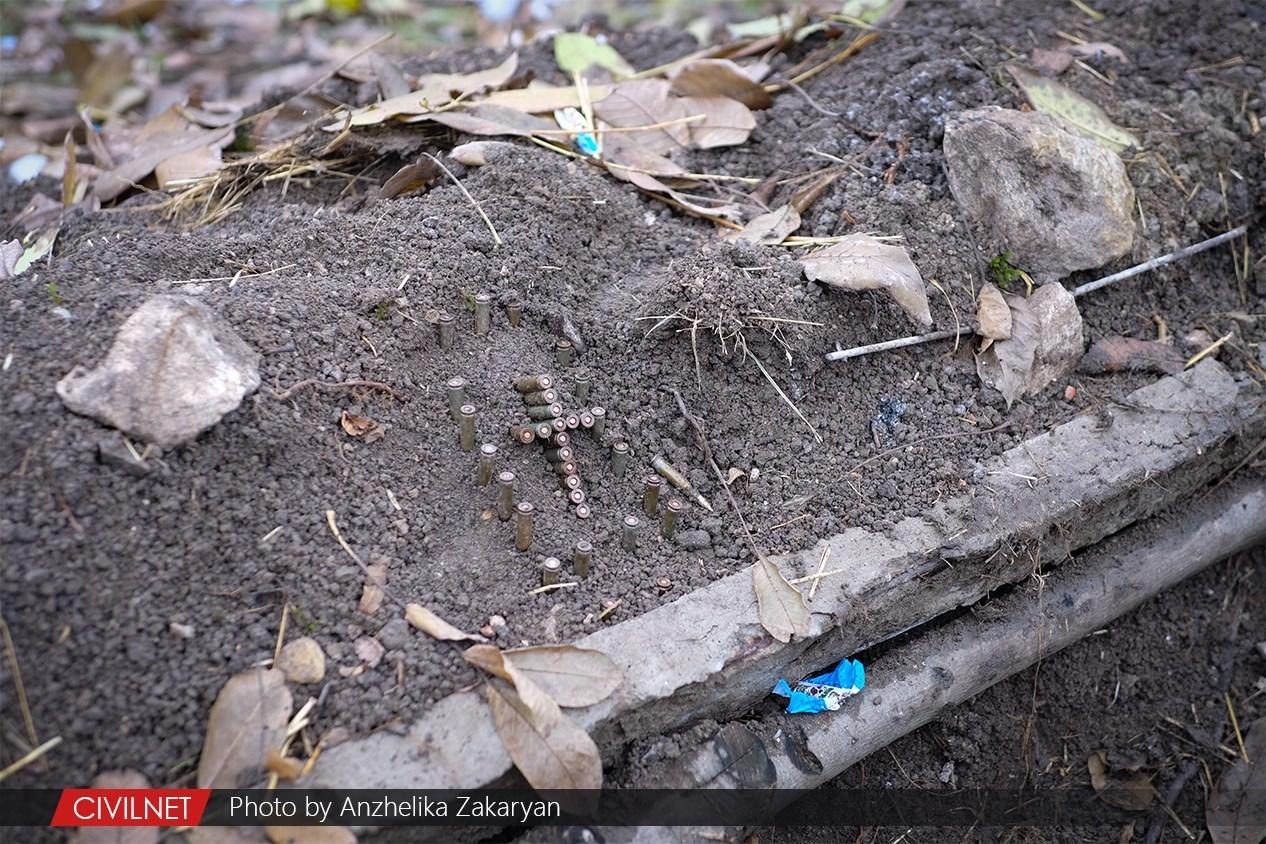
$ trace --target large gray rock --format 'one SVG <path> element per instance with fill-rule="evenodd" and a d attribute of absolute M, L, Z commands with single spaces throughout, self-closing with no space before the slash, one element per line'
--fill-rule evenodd
<path fill-rule="evenodd" d="M 1041 281 L 1055 280 L 1077 270 L 1096 268 L 1129 252 L 1134 236 L 1134 191 L 1119 157 L 1101 144 L 1064 129 L 1055 119 L 1039 112 L 986 108 L 963 112 L 948 120 L 943 141 L 951 190 L 965 214 L 991 231 L 996 251 L 1014 253 L 1014 263 Z"/>
<path fill-rule="evenodd" d="M 259 386 L 258 355 L 224 321 L 197 300 L 183 296 L 163 295 L 150 298 L 124 322 L 104 362 L 93 370 L 76 367 L 57 384 L 57 392 L 69 410 L 98 419 L 136 438 L 167 448 L 190 441 L 238 406 L 243 398 Z"/>

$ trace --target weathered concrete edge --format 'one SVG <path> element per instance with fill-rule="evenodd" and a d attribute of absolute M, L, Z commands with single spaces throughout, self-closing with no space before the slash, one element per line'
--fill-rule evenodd
<path fill-rule="evenodd" d="M 759 625 L 748 571 L 733 575 L 648 613 L 586 637 L 577 644 L 606 651 L 625 672 L 625 684 L 607 701 L 572 714 L 606 748 L 707 717 L 724 718 L 741 712 L 766 693 L 777 675 L 791 676 L 866 647 L 980 597 L 1156 512 L 1229 470 L 1266 431 L 1266 404 L 1259 393 L 1237 383 L 1221 365 L 1211 360 L 1137 391 L 1113 411 L 1114 423 L 1101 431 L 1098 418 L 1079 417 L 982 465 L 980 491 L 936 506 L 923 518 L 906 518 L 885 535 L 852 528 L 800 553 L 776 559 L 788 576 L 813 572 L 824 546 L 831 548 L 830 566 L 856 565 L 852 577 L 824 580 L 812 603 L 813 629 L 807 638 L 787 644 L 774 642 Z M 444 698 L 402 734 L 381 732 L 331 748 L 323 754 L 307 783 L 312 787 L 472 788 L 495 783 L 513 770 L 478 695 L 469 691 Z"/>

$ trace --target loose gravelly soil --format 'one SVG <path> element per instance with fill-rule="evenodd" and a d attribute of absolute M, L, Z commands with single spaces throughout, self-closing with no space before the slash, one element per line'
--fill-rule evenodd
<path fill-rule="evenodd" d="M 408 631 L 390 600 L 372 617 L 356 611 L 363 575 L 328 534 L 326 509 L 362 558 L 387 562 L 389 590 L 469 630 L 503 615 L 500 644 L 563 642 L 595 628 L 603 600 L 622 602 L 605 624 L 630 617 L 749 564 L 734 517 L 688 505 L 674 542 L 646 535 L 636 556 L 619 550 L 619 519 L 640 509 L 642 478 L 656 452 L 679 464 L 718 506 L 724 497 L 675 406 L 674 388 L 704 420 L 720 467 L 761 471 L 733 488 L 767 551 L 793 550 L 850 525 L 881 530 L 968 485 L 975 462 L 1147 382 L 1149 375 L 1080 380 L 1070 403 L 1061 384 L 1010 409 L 977 382 L 969 352 L 936 345 L 828 366 L 824 351 L 909 334 L 913 328 L 884 297 L 829 294 L 804 284 L 788 250 L 723 245 L 710 225 L 684 217 L 585 166 L 525 144 L 505 161 L 459 174 L 506 242 L 499 248 L 459 191 L 446 183 L 419 197 L 379 202 L 332 182 L 263 189 L 223 222 L 186 233 L 162 222 L 136 197 L 124 209 L 73 217 L 62 230 L 52 262 L 8 284 L 0 355 L 12 356 L 0 377 L 0 589 L 40 735 L 64 737 L 46 771 L 28 769 L 17 782 L 84 783 L 100 768 L 135 767 L 160 784 L 189 780 L 210 701 L 228 675 L 272 656 L 283 604 L 291 603 L 290 635 L 312 634 L 331 658 L 317 723 L 362 732 L 404 721 L 475 678 L 454 650 Z M 1115 43 L 1132 58 L 1110 86 L 1075 68 L 1065 77 L 1165 157 L 1174 179 L 1147 153 L 1128 160 L 1142 215 L 1134 253 L 1105 272 L 1208 236 L 1259 213 L 1266 135 L 1252 136 L 1245 110 L 1263 110 L 1259 5 L 1218 3 L 1194 15 L 1186 3 L 1101 3 L 1108 19 L 1092 27 L 1071 5 L 924 3 L 905 9 L 873 47 L 803 86 L 813 106 L 794 92 L 780 96 L 744 147 L 693 155 L 692 170 L 756 177 L 800 175 L 824 164 L 810 149 L 850 160 L 856 168 L 812 207 L 803 234 L 898 233 L 926 278 L 938 281 L 931 308 L 939 328 L 967 318 L 985 259 L 1003 249 L 964 224 L 947 189 L 939 143 L 945 117 L 967 107 L 1021 102 L 1000 80 L 1008 49 L 1024 51 L 1064 30 Z M 164 454 L 145 478 L 97 462 L 102 426 L 64 411 L 53 386 L 72 366 L 98 363 L 122 320 L 149 295 L 170 290 L 202 296 L 262 355 L 263 388 L 193 445 Z M 1261 312 L 1261 297 L 1241 301 L 1229 251 L 1217 250 L 1083 300 L 1088 336 L 1154 336 L 1157 314 L 1177 338 L 1204 327 L 1215 337 L 1230 329 L 1227 311 Z M 569 408 L 574 375 L 591 376 L 590 401 L 611 415 L 603 444 L 575 437 L 593 519 L 571 515 L 537 448 L 513 445 L 506 430 L 522 413 L 511 379 L 539 371 L 559 376 Z M 492 492 L 474 487 L 474 456 L 459 451 L 442 384 L 457 374 L 479 410 L 479 442 L 493 442 L 537 510 L 535 546 L 516 553 L 510 527 L 491 514 Z M 822 325 L 781 327 L 782 343 L 754 329 L 748 343 L 823 438 L 817 443 L 751 363 L 704 330 L 698 337 L 699 381 L 689 336 L 636 320 L 697 308 L 705 318 L 751 310 Z M 541 559 L 585 538 L 595 542 L 594 573 L 579 586 L 532 597 Z M 693 49 L 687 36 L 613 35 L 613 44 L 645 68 Z M 307 378 L 381 380 L 403 393 L 301 390 L 283 402 L 274 394 Z M 454 140 L 384 130 L 373 137 L 400 154 L 449 148 Z M 565 315 L 587 344 L 574 366 L 556 367 L 551 349 Z M 489 337 L 473 337 L 464 294 L 488 291 L 497 303 Z M 386 425 L 385 438 L 369 445 L 347 438 L 337 423 L 343 409 Z M 889 442 L 872 443 L 870 421 L 888 396 L 908 405 Z M 375 635 L 387 649 L 380 666 L 346 679 L 336 669 L 357 665 L 353 642 Z M 441 354 L 426 316 L 435 307 L 459 314 L 456 347 Z M 613 479 L 606 448 L 623 438 L 635 451 L 626 479 Z M 427 66 L 472 69 L 495 57 L 481 51 L 427 60 Z M 554 75 L 548 44 L 525 48 L 524 63 L 544 79 Z M 512 330 L 500 305 L 516 297 L 525 303 L 524 325 Z M 30 195 L 7 185 L 1 208 L 11 215 Z M 784 68 L 824 45 L 812 38 L 774 66 Z M 248 261 L 269 276 L 217 282 Z M 902 443 L 910 448 L 849 475 L 855 465 Z M 1226 346 L 1222 359 L 1237 369 L 1254 349 Z M 382 181 L 401 160 L 367 170 L 365 185 Z M 172 634 L 171 623 L 192 625 L 192 639 Z M 1254 323 L 1240 321 L 1246 339 L 1261 335 Z M 70 318 L 55 311 L 51 283 Z"/>

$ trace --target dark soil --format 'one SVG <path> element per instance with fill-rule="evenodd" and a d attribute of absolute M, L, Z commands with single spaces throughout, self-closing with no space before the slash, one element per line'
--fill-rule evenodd
<path fill-rule="evenodd" d="M 1010 408 L 978 384 L 969 352 L 933 345 L 827 366 L 824 351 L 909 334 L 913 327 L 885 297 L 830 294 L 804 283 L 788 249 L 726 246 L 713 230 L 589 168 L 525 144 L 507 160 L 459 174 L 506 242 L 500 248 L 459 191 L 445 182 L 421 197 L 377 202 L 333 179 L 263 188 L 223 222 L 186 233 L 132 199 L 126 209 L 76 216 L 62 230 L 52 262 L 7 284 L 0 373 L 0 591 L 40 735 L 64 737 L 45 771 L 28 769 L 15 782 L 83 783 L 101 768 L 136 767 L 158 783 L 189 781 L 209 703 L 228 675 L 272 656 L 284 603 L 293 605 L 288 635 L 312 634 L 331 658 L 317 726 L 367 731 L 409 718 L 475 678 L 454 650 L 404 629 L 390 600 L 372 617 L 357 612 L 363 576 L 326 529 L 326 509 L 362 558 L 387 562 L 389 590 L 471 631 L 502 615 L 501 644 L 559 642 L 645 611 L 751 563 L 734 519 L 673 399 L 674 389 L 704 419 L 718 463 L 750 473 L 733 487 L 764 551 L 790 551 L 850 525 L 882 530 L 969 485 L 975 462 L 1148 381 L 1147 374 L 1079 381 L 1076 400 L 1064 401 L 1064 385 Z M 1002 250 L 960 220 L 941 167 L 940 134 L 947 114 L 986 103 L 1020 104 L 999 70 L 1009 48 L 1024 51 L 1064 29 L 1115 43 L 1133 59 L 1110 87 L 1075 68 L 1065 77 L 1166 157 L 1174 180 L 1146 153 L 1129 161 L 1144 220 L 1133 259 L 1165 253 L 1259 212 L 1266 135 L 1252 136 L 1245 110 L 1263 110 L 1262 27 L 1253 4 L 1101 3 L 1107 19 L 1091 28 L 1071 4 L 916 3 L 902 13 L 872 48 L 804 85 L 820 112 L 793 92 L 780 96 L 744 147 L 695 155 L 693 170 L 757 177 L 803 175 L 825 164 L 810 149 L 851 160 L 855 169 L 813 206 L 805 234 L 899 233 L 922 272 L 948 293 L 930 293 L 937 327 L 968 319 L 983 260 Z M 53 387 L 72 366 L 97 364 L 122 321 L 149 295 L 171 289 L 202 296 L 262 355 L 263 389 L 192 445 L 163 455 L 145 478 L 97 462 L 104 427 L 65 411 Z M 1089 339 L 1120 333 L 1151 339 L 1159 315 L 1172 334 L 1241 332 L 1222 359 L 1241 369 L 1262 328 L 1226 312 L 1262 312 L 1262 298 L 1241 299 L 1230 252 L 1222 248 L 1084 299 Z M 510 381 L 540 371 L 559 376 L 569 408 L 572 378 L 586 373 L 611 419 L 603 443 L 576 436 L 592 519 L 573 516 L 537 448 L 514 445 L 506 430 L 523 412 Z M 442 384 L 458 374 L 479 411 L 479 442 L 492 442 L 538 511 L 531 552 L 515 552 L 511 527 L 492 515 L 493 492 L 474 486 L 475 456 L 459 451 Z M 674 542 L 648 531 L 636 556 L 619 550 L 619 520 L 641 509 L 641 480 L 656 452 L 685 468 L 719 513 L 688 505 Z M 717 319 L 752 314 L 822 323 L 820 328 L 781 323 L 776 338 L 745 318 L 747 344 L 823 438 L 818 443 L 744 354 L 710 332 Z M 579 586 L 531 597 L 544 555 L 563 555 L 580 538 L 595 542 L 594 573 Z M 623 35 L 616 45 L 641 67 L 690 51 L 689 39 Z M 407 396 L 399 401 L 375 390 L 300 390 L 283 402 L 274 394 L 308 378 L 381 380 Z M 345 679 L 357 638 L 378 635 L 388 651 L 379 667 Z M 371 417 L 388 428 L 383 440 L 366 446 L 339 429 L 342 410 Z M 487 291 L 497 304 L 489 337 L 473 337 L 465 297 Z M 566 317 L 587 347 L 572 367 L 556 367 L 552 348 Z M 457 346 L 441 354 L 427 316 L 435 308 L 459 314 Z M 872 441 L 870 421 L 892 396 L 909 408 L 886 440 Z M 443 151 L 456 139 L 373 134 L 402 156 L 420 144 Z M 653 318 L 679 312 L 701 321 L 696 350 L 678 322 L 648 335 Z M 635 452 L 625 479 L 612 478 L 607 448 L 622 438 Z M 545 78 L 552 74 L 548 44 L 526 48 L 524 62 Z M 774 73 L 816 50 L 835 50 L 814 37 L 780 60 Z M 516 297 L 525 303 L 524 326 L 512 330 L 500 305 Z M 6 187 L 2 207 L 8 214 L 24 206 L 29 192 Z M 224 282 L 243 262 L 275 274 Z M 902 443 L 909 448 L 850 475 L 857 464 Z M 364 174 L 377 184 L 401 163 L 389 158 Z M 450 66 L 486 65 L 482 53 L 442 59 Z M 622 601 L 605 623 L 595 620 L 605 601 Z M 173 634 L 172 623 L 192 625 L 191 640 Z M 1200 71 L 1239 54 L 1245 62 Z"/>
<path fill-rule="evenodd" d="M 1195 836 L 1203 833 L 1205 800 L 1213 783 L 1234 759 L 1217 746 L 1237 747 L 1220 686 L 1223 668 L 1232 666 L 1228 693 L 1241 729 L 1266 714 L 1266 660 L 1254 644 L 1266 638 L 1262 599 L 1266 592 L 1266 549 L 1260 548 L 1214 565 L 1078 643 L 999 684 L 841 774 L 822 788 L 916 789 L 941 791 L 953 788 L 1050 789 L 1090 786 L 1086 760 L 1094 752 L 1104 752 L 1113 766 L 1140 770 L 1162 795 L 1189 761 L 1202 763 L 1173 804 L 1174 813 Z M 916 844 L 971 841 L 1049 842 L 1096 842 L 1126 840 L 1121 829 L 1012 829 L 766 828 L 755 833 L 758 844 L 807 844 L 819 842 L 891 842 L 897 838 Z M 1190 841 L 1172 820 L 1164 820 L 1160 842 Z M 1133 841 L 1142 841 L 1152 818 L 1142 813 L 1133 824 Z M 1229 634 L 1238 617 L 1234 639 Z"/>

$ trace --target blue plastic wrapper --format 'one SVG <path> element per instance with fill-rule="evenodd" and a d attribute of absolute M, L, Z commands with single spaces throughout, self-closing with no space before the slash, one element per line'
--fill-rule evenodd
<path fill-rule="evenodd" d="M 792 685 L 781 678 L 772 690 L 774 694 L 788 698 L 786 713 L 813 713 L 837 710 L 843 700 L 860 692 L 865 684 L 865 674 L 862 662 L 845 658 L 834 670 L 825 674 L 811 677 Z"/>

